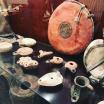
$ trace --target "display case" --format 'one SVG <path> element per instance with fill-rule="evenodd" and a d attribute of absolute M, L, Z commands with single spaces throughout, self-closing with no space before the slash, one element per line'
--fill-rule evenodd
<path fill-rule="evenodd" d="M 1 53 L 0 56 L 2 58 L 0 66 L 0 71 L 2 72 L 0 78 L 0 91 L 1 104 L 18 104 L 29 104 L 27 103 L 36 104 L 59 104 L 71 104 L 71 94 L 70 96 L 71 87 L 73 84 L 74 77 L 79 75 L 83 75 L 87 76 L 88 75 L 85 70 L 82 60 L 82 55 L 70 56 L 69 56 L 62 54 L 57 53 L 52 47 L 46 44 L 39 42 L 37 42 L 37 45 L 33 47 L 34 51 L 32 55 L 29 55 L 34 59 L 36 59 L 39 63 L 39 67 L 35 69 L 29 70 L 24 69 L 18 65 L 16 63 L 19 57 L 13 55 L 12 51 L 13 53 L 19 47 L 17 43 L 16 42 L 13 46 L 13 48 L 10 52 L 6 53 Z M 63 75 L 64 81 L 63 79 L 63 83 L 61 86 L 51 87 L 45 87 L 37 86 L 35 80 L 39 78 L 45 74 L 56 70 L 61 71 L 59 72 Z M 63 65 L 54 65 L 46 63 L 44 62 L 48 59 L 54 56 L 54 55 L 62 57 L 65 61 L 72 60 L 77 62 L 78 64 L 78 68 L 76 74 L 73 75 L 70 71 L 64 69 Z M 95 87 L 95 89 L 93 93 L 85 100 L 84 100 L 76 104 L 84 104 L 82 103 L 89 104 L 95 104 L 100 100 L 102 100 L 104 95 L 100 88 L 99 87 Z M 37 56 L 37 52 L 41 49 L 49 51 L 50 50 L 54 52 L 54 54 L 47 58 L 38 59 Z M 28 80 L 29 78 L 25 76 L 32 76 L 31 81 L 33 77 L 33 82 L 34 83 L 30 84 L 31 80 L 29 83 Z M 29 87 L 33 84 L 35 84 L 35 87 Z M 18 89 L 19 87 L 19 90 L 15 90 Z M 19 91 L 20 89 L 20 93 Z M 23 93 L 22 91 L 23 89 Z M 25 96 L 24 94 L 25 92 Z M 15 88 L 17 89 L 14 89 Z"/>
<path fill-rule="evenodd" d="M 80 2 L 72 0 L 66 1 L 58 7 L 60 8 L 56 10 L 56 14 L 53 10 L 65 0 L 58 0 L 54 1 L 50 0 L 38 0 L 35 2 L 32 0 L 23 0 L 23 2 L 20 0 L 15 0 L 6 2 L 6 0 L 0 0 L 0 27 L 0 44 L 0 104 L 97 104 L 104 99 L 104 92 L 103 94 L 104 86 L 104 75 L 103 71 L 104 67 L 104 40 L 101 39 L 96 42 L 90 44 L 92 37 L 93 39 L 94 26 L 94 22 L 92 17 L 93 15 L 85 5 Z M 90 23 L 90 25 L 85 25 L 86 18 Z M 48 26 L 48 19 L 53 16 L 53 20 L 51 18 Z M 52 39 L 52 42 L 48 43 L 48 38 Z M 58 14 L 61 18 L 58 22 L 59 18 L 57 18 Z M 64 13 L 65 13 L 67 18 L 64 18 Z M 67 10 L 65 8 L 67 4 Z M 56 15 L 50 15 L 53 13 Z M 70 19 L 71 15 L 72 16 L 71 21 Z M 98 49 L 101 45 L 100 50 Z M 37 9 L 39 5 L 39 10 Z M 75 13 L 72 17 L 74 11 Z M 53 23 L 54 17 L 55 21 Z M 94 68 L 96 70 L 93 72 Z M 97 74 L 97 79 L 95 78 Z M 60 23 L 57 25 L 59 21 Z M 84 46 L 84 42 L 86 43 Z M 96 47 L 95 45 L 99 45 Z M 67 51 L 70 50 L 70 52 Z M 93 56 L 96 55 L 96 57 Z"/>

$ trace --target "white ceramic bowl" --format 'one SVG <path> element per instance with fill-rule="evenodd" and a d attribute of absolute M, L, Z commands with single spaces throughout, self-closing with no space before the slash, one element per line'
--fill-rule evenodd
<path fill-rule="evenodd" d="M 20 45 L 26 46 L 30 47 L 35 45 L 36 44 L 36 40 L 31 38 L 23 38 L 19 44 Z"/>
<path fill-rule="evenodd" d="M 11 43 L 5 42 L 0 42 L 0 53 L 7 52 L 11 50 L 13 46 L 12 45 Z"/>

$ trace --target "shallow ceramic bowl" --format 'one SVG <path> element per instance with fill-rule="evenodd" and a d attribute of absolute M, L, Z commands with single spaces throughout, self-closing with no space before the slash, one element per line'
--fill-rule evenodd
<path fill-rule="evenodd" d="M 22 46 L 26 46 L 30 47 L 35 45 L 36 44 L 36 40 L 31 38 L 24 38 L 20 41 L 22 42 L 19 42 L 19 45 Z"/>
<path fill-rule="evenodd" d="M 9 52 L 12 48 L 13 47 L 11 43 L 5 42 L 1 42 L 0 45 L 0 53 L 7 52 Z"/>

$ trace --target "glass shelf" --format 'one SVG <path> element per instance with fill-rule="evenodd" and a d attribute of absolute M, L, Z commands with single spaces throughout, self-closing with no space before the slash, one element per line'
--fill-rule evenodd
<path fill-rule="evenodd" d="M 13 55 L 13 52 L 19 48 L 18 44 L 14 44 L 13 49 L 13 50 L 7 53 L 0 53 L 0 69 L 1 75 L 4 75 L 8 82 L 10 87 L 9 91 L 10 95 L 10 98 L 13 98 L 14 100 L 14 96 L 20 97 L 19 101 L 21 98 L 22 100 L 23 95 L 21 95 L 27 91 L 27 95 L 28 93 L 30 94 L 23 97 L 26 97 L 30 96 L 35 95 L 40 96 L 40 97 L 45 104 L 57 104 L 58 101 L 64 97 L 65 101 L 62 101 L 61 104 L 63 104 L 69 102 L 70 102 L 69 91 L 69 89 L 63 85 L 64 86 L 60 86 L 53 88 L 48 88 L 40 87 L 37 85 L 34 84 L 36 84 L 38 79 L 38 78 L 47 73 L 53 71 L 54 68 L 51 68 L 53 67 L 45 63 L 45 60 L 47 59 L 39 59 L 35 56 L 35 52 L 37 53 L 40 49 L 46 50 L 50 50 L 54 51 L 50 46 L 42 43 L 38 42 L 36 46 L 33 47 L 34 51 L 35 51 L 34 54 L 30 56 L 35 59 L 39 62 L 39 67 L 37 69 L 29 70 L 24 69 L 18 65 L 16 63 L 19 57 Z M 17 96 L 15 90 L 18 89 L 22 91 L 21 94 L 18 92 L 17 91 Z M 33 80 L 32 81 L 31 83 L 27 81 L 29 78 Z M 11 90 L 12 92 L 15 95 L 13 96 L 11 96 Z M 16 102 L 12 100 L 12 103 Z M 33 85 L 31 86 L 35 85 L 35 86 L 33 87 L 30 86 Z M 12 89 L 16 87 L 16 89 Z M 30 101 L 31 101 L 30 99 L 29 103 Z M 33 104 L 35 103 L 33 103 L 31 102 Z M 38 104 L 37 102 L 36 104 Z M 56 55 L 56 52 L 55 53 Z"/>
<path fill-rule="evenodd" d="M 8 96 L 4 98 L 7 99 L 9 99 L 8 102 L 4 103 L 0 103 L 1 104 L 71 104 L 70 93 L 70 89 L 73 84 L 73 80 L 75 76 L 80 75 L 87 75 L 85 71 L 85 69 L 83 65 L 82 58 L 83 57 L 82 54 L 81 54 L 74 56 L 70 56 L 58 53 L 50 46 L 46 44 L 40 43 L 42 42 L 37 42 L 36 46 L 32 47 L 34 51 L 35 52 L 31 55 L 29 56 L 31 57 L 39 62 L 39 67 L 36 68 L 38 69 L 27 70 L 23 68 L 16 64 L 16 63 L 19 58 L 18 56 L 14 56 L 13 53 L 15 51 L 19 48 L 18 44 L 16 42 L 13 46 L 13 49 L 9 52 L 0 54 L 0 73 L 5 76 L 6 79 L 5 80 L 8 81 L 9 85 L 8 83 L 9 86 L 6 91 L 8 92 Z M 51 87 L 42 87 L 37 84 L 37 80 L 46 73 L 54 71 L 55 70 L 56 70 L 60 71 L 64 78 L 63 84 L 61 86 Z M 78 70 L 76 74 L 74 75 L 73 75 L 68 71 L 63 70 L 62 64 L 61 66 L 56 66 L 45 63 L 46 60 L 53 57 L 54 56 L 58 56 L 62 57 L 65 61 L 72 60 L 77 62 L 79 66 L 78 65 Z M 41 59 L 37 58 L 37 54 L 41 48 L 41 50 L 49 51 L 53 51 L 55 53 L 49 57 L 43 58 Z M 84 101 L 84 104 L 92 104 L 92 101 L 94 101 L 94 103 L 93 104 L 96 104 L 96 100 L 98 100 L 95 95 L 89 98 L 89 100 Z M 4 80 L 1 76 L 0 79 Z M 93 99 L 97 99 L 95 100 L 91 100 Z M 79 104 L 83 104 L 83 101 L 82 103 Z M 97 95 L 100 96 L 100 95 L 101 94 Z M 7 85 L 7 82 L 6 83 Z M 5 94 L 4 95 L 5 97 Z"/>

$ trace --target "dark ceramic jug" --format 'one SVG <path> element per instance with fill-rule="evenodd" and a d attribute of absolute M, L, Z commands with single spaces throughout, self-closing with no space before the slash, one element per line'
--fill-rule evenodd
<path fill-rule="evenodd" d="M 48 25 L 48 21 L 53 11 L 58 5 L 63 1 L 65 0 L 22 0 L 22 3 L 21 0 L 13 0 L 12 4 L 12 8 L 13 7 L 19 6 L 19 11 L 15 11 L 9 12 L 9 14 L 8 19 L 11 26 L 14 32 L 22 35 L 34 38 L 38 40 L 46 42 L 48 41 L 47 34 Z"/>

